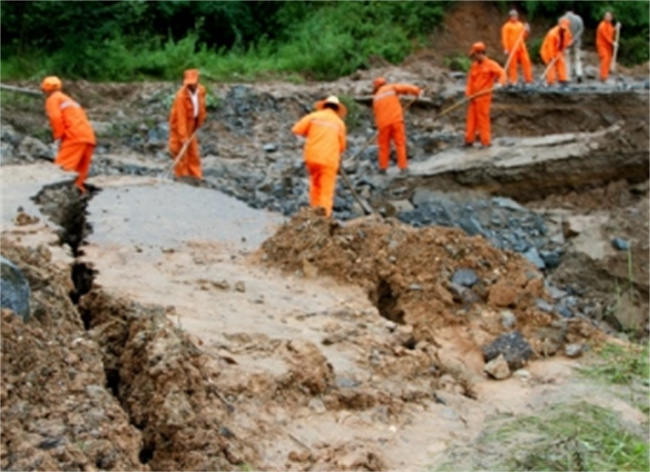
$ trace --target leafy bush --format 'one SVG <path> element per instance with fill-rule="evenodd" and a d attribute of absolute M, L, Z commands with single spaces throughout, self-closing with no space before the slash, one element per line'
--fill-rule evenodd
<path fill-rule="evenodd" d="M 70 79 L 112 80 L 125 81 L 153 78 L 177 80 L 186 67 L 198 67 L 213 80 L 250 80 L 280 76 L 294 80 L 305 78 L 329 80 L 369 66 L 370 57 L 378 56 L 392 63 L 399 63 L 441 22 L 445 9 L 454 2 L 430 1 L 391 2 L 372 0 L 350 2 L 332 1 L 315 2 L 261 1 L 200 2 L 186 1 L 145 2 L 117 1 L 76 2 L 52 0 L 45 2 L 0 2 L 0 25 L 2 29 L 2 78 L 23 78 L 38 79 L 47 74 L 58 74 Z M 531 16 L 545 15 L 555 18 L 571 7 L 583 16 L 588 27 L 595 28 L 605 9 L 612 8 L 624 26 L 619 57 L 624 64 L 648 61 L 648 2 L 625 2 L 531 1 L 518 3 Z M 504 1 L 498 1 L 501 8 L 509 8 Z"/>
<path fill-rule="evenodd" d="M 2 49 L 3 77 L 23 77 L 26 69 L 31 77 L 48 73 L 61 75 L 70 79 L 79 78 L 125 81 L 149 77 L 176 79 L 186 67 L 199 67 L 215 79 L 248 80 L 275 74 L 299 74 L 319 79 L 331 79 L 368 66 L 368 58 L 374 55 L 399 63 L 410 52 L 417 40 L 442 18 L 444 2 L 384 2 L 374 1 L 352 2 L 198 2 L 180 1 L 158 2 L 72 2 L 51 1 L 47 2 L 0 2 L 3 36 Z M 40 67 L 33 66 L 38 57 Z M 31 66 L 21 67 L 26 61 Z"/>

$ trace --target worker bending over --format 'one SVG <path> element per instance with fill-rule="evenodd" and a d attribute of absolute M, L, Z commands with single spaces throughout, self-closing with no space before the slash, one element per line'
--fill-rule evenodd
<path fill-rule="evenodd" d="M 544 62 L 548 66 L 547 77 L 547 84 L 550 86 L 554 84 L 556 80 L 556 76 L 561 85 L 565 85 L 568 81 L 565 57 L 565 52 L 572 42 L 572 36 L 569 27 L 569 20 L 565 18 L 561 18 L 558 25 L 550 29 L 543 41 L 540 52 L 542 58 Z"/>
<path fill-rule="evenodd" d="M 184 72 L 183 86 L 176 93 L 169 119 L 170 134 L 169 139 L 169 149 L 173 159 L 177 158 L 182 149 L 186 148 L 184 154 L 177 163 L 174 170 L 176 177 L 188 176 L 202 180 L 202 172 L 198 139 L 195 133 L 204 122 L 206 117 L 205 97 L 206 93 L 205 88 L 199 84 L 199 71 L 195 69 L 189 69 Z"/>
<path fill-rule="evenodd" d="M 469 54 L 473 61 L 468 74 L 466 89 L 466 96 L 471 98 L 467 112 L 465 146 L 472 147 L 478 130 L 482 147 L 489 147 L 491 143 L 490 122 L 490 109 L 492 98 L 492 90 L 499 87 L 505 83 L 506 77 L 504 69 L 497 63 L 487 57 L 485 44 L 481 41 L 473 44 Z M 498 85 L 494 84 L 498 79 Z"/>
<path fill-rule="evenodd" d="M 327 217 L 331 216 L 333 207 L 337 173 L 339 168 L 341 154 L 346 148 L 346 127 L 343 120 L 347 113 L 347 109 L 336 96 L 331 96 L 314 104 L 316 110 L 300 119 L 292 128 L 292 132 L 299 136 L 306 137 L 304 152 L 305 163 L 310 176 L 310 207 L 315 208 L 324 208 Z"/>
<path fill-rule="evenodd" d="M 397 155 L 397 163 L 401 172 L 405 172 L 407 168 L 406 137 L 403 112 L 399 99 L 400 94 L 409 94 L 417 97 L 422 95 L 422 89 L 416 86 L 408 84 L 387 84 L 385 77 L 381 77 L 374 80 L 373 85 L 373 109 L 376 125 L 378 129 L 379 167 L 380 173 L 386 173 L 389 164 L 390 144 L 393 140 Z"/>
<path fill-rule="evenodd" d="M 532 83 L 533 79 L 531 63 L 526 46 L 525 41 L 529 34 L 530 30 L 528 23 L 524 24 L 519 20 L 517 11 L 513 9 L 509 13 L 509 20 L 503 25 L 501 34 L 504 54 L 509 57 L 512 53 L 512 58 L 508 66 L 508 75 L 509 83 L 515 85 L 517 82 L 517 69 L 518 63 L 521 63 L 524 77 L 524 81 L 528 84 Z"/>
<path fill-rule="evenodd" d="M 600 61 L 600 81 L 605 82 L 608 78 L 615 44 L 615 28 L 613 24 L 613 18 L 612 13 L 608 11 L 605 14 L 604 18 L 600 23 L 597 29 L 596 36 L 596 45 Z"/>
<path fill-rule="evenodd" d="M 567 73 L 569 79 L 575 78 L 578 83 L 582 83 L 582 74 L 583 76 L 582 66 L 581 37 L 584 30 L 584 24 L 582 18 L 569 9 L 561 19 L 565 19 L 569 21 L 569 30 L 571 34 L 572 40 L 571 44 L 568 46 L 567 57 Z"/>
<path fill-rule="evenodd" d="M 67 171 L 77 172 L 78 174 L 75 185 L 83 195 L 86 191 L 84 184 L 88 174 L 96 141 L 95 135 L 92 127 L 88 120 L 85 112 L 79 104 L 61 91 L 63 82 L 56 76 L 49 76 L 42 81 L 41 89 L 47 95 L 45 106 L 52 130 L 54 140 L 60 142 L 58 151 L 54 163 L 60 166 Z"/>

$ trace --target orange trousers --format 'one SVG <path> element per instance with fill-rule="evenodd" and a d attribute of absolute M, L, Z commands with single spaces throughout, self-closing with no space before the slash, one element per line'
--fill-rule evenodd
<path fill-rule="evenodd" d="M 310 177 L 310 205 L 313 209 L 319 207 L 324 208 L 328 217 L 332 214 L 336 182 L 337 171 L 334 167 L 308 162 L 306 164 Z"/>
<path fill-rule="evenodd" d="M 95 145 L 94 144 L 79 142 L 74 143 L 63 142 L 60 148 L 54 163 L 60 166 L 67 171 L 77 172 L 78 176 L 75 182 L 75 186 L 80 189 L 83 194 L 86 191 L 84 183 L 88 175 Z"/>
<path fill-rule="evenodd" d="M 565 82 L 568 80 L 566 64 L 564 54 L 561 54 L 553 66 L 548 70 L 547 75 L 547 82 L 550 86 L 554 84 L 556 79 L 556 74 L 559 81 L 561 82 Z"/>
<path fill-rule="evenodd" d="M 475 139 L 477 130 L 478 131 L 482 145 L 487 146 L 491 145 L 490 118 L 490 108 L 492 99 L 491 95 L 471 99 L 467 112 L 465 142 L 469 144 L 473 143 Z"/>
<path fill-rule="evenodd" d="M 608 79 L 609 75 L 609 72 L 613 55 L 608 51 L 599 51 L 600 63 L 600 80 L 604 81 Z"/>
<path fill-rule="evenodd" d="M 531 62 L 526 48 L 519 48 L 514 54 L 508 67 L 508 76 L 510 84 L 516 84 L 518 80 L 517 68 L 519 63 L 521 63 L 525 83 L 532 83 L 533 79 Z"/>
<path fill-rule="evenodd" d="M 174 170 L 175 177 L 181 177 L 188 176 L 202 179 L 202 170 L 199 152 L 198 138 L 195 135 L 184 155 L 177 164 Z M 172 155 L 172 159 L 175 159 L 182 148 L 182 144 L 180 142 L 170 146 L 170 151 Z"/>
<path fill-rule="evenodd" d="M 406 138 L 404 122 L 400 121 L 383 127 L 379 129 L 378 135 L 379 157 L 379 168 L 385 170 L 389 167 L 390 148 L 391 139 L 396 149 L 398 167 L 401 169 L 407 168 L 406 143 Z"/>

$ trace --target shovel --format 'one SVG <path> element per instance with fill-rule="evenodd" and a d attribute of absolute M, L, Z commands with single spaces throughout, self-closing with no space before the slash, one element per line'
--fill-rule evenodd
<path fill-rule="evenodd" d="M 352 184 L 344 170 L 342 166 L 340 166 L 338 171 L 344 182 L 349 189 L 353 197 L 362 208 L 364 212 L 368 215 L 374 214 L 374 210 L 370 204 L 366 201 L 361 198 L 355 190 Z"/>
<path fill-rule="evenodd" d="M 524 28 L 517 39 L 514 46 L 511 51 L 507 60 L 504 66 L 504 69 L 507 74 L 508 68 L 509 66 L 514 56 L 514 55 L 518 48 L 525 35 L 526 31 L 526 29 Z"/>
<path fill-rule="evenodd" d="M 567 45 L 565 49 L 559 53 L 551 60 L 546 68 L 543 73 L 538 80 L 538 83 L 544 82 L 543 81 L 547 74 L 559 59 L 560 57 L 564 55 L 564 51 L 568 50 L 572 45 L 573 41 L 571 43 Z"/>
<path fill-rule="evenodd" d="M 617 22 L 616 26 L 615 45 L 613 53 L 612 61 L 610 67 L 610 72 L 614 74 L 616 67 L 617 57 L 619 46 L 620 33 L 621 27 L 621 23 Z"/>
<path fill-rule="evenodd" d="M 166 171 L 165 171 L 160 180 L 167 179 L 169 178 L 171 174 L 175 169 L 177 165 L 183 157 L 189 147 L 197 132 L 198 128 L 191 134 L 189 139 L 185 143 L 174 160 L 171 167 Z"/>

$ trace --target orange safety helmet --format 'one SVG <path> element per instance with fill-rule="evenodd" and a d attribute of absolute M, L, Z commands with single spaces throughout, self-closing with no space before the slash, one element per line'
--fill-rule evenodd
<path fill-rule="evenodd" d="M 199 78 L 199 70 L 197 69 L 188 69 L 184 71 L 184 79 L 183 84 L 186 85 L 194 85 L 198 84 Z"/>
<path fill-rule="evenodd" d="M 61 90 L 62 86 L 62 82 L 58 77 L 54 76 L 49 76 L 44 78 L 41 84 L 41 90 L 46 93 L 51 92 L 58 90 Z"/>
<path fill-rule="evenodd" d="M 486 47 L 484 42 L 475 42 L 471 47 L 469 54 L 470 56 L 477 53 L 485 53 L 486 49 Z"/>
<path fill-rule="evenodd" d="M 321 101 L 316 102 L 314 106 L 316 110 L 323 110 L 326 104 L 335 104 L 338 108 L 337 114 L 338 112 L 339 117 L 343 119 L 347 114 L 347 109 L 345 105 L 341 103 L 337 96 L 332 95 Z"/>

